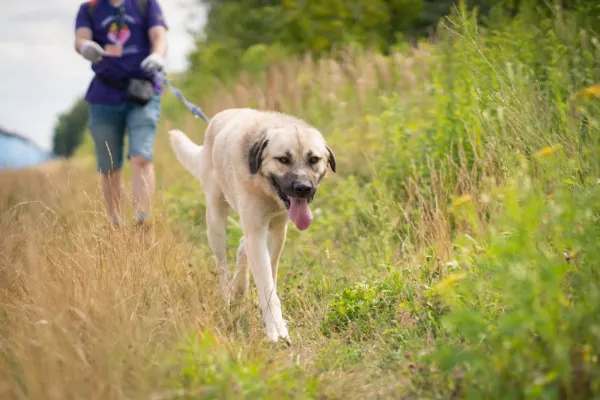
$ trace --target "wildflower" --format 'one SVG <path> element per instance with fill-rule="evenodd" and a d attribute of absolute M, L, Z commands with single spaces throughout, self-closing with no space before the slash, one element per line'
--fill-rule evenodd
<path fill-rule="evenodd" d="M 440 290 L 448 287 L 455 283 L 455 282 L 463 280 L 467 277 L 467 273 L 455 273 L 457 274 L 452 274 L 450 275 L 446 278 L 435 285 L 434 288 L 436 290 Z"/>
<path fill-rule="evenodd" d="M 548 146 L 544 147 L 536 152 L 535 155 L 536 158 L 540 158 L 551 155 L 561 148 L 560 144 L 556 146 L 552 147 L 553 146 Z"/>
<path fill-rule="evenodd" d="M 467 194 L 459 197 L 452 202 L 454 203 L 452 203 L 454 207 L 458 207 L 463 205 L 472 201 L 472 196 Z"/>
<path fill-rule="evenodd" d="M 575 92 L 575 96 L 578 97 L 595 97 L 600 98 L 600 84 L 596 84 L 581 90 Z"/>

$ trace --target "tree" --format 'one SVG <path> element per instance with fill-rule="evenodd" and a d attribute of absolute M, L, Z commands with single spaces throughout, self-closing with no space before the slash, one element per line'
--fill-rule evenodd
<path fill-rule="evenodd" d="M 396 31 L 407 33 L 420 17 L 424 0 L 285 0 L 281 1 L 265 0 L 202 0 L 204 4 L 210 7 L 207 23 L 201 43 L 204 47 L 219 42 L 237 45 L 239 49 L 245 50 L 255 44 L 279 44 L 292 49 L 297 53 L 310 52 L 317 55 L 349 42 L 355 42 L 385 50 L 396 41 Z"/>
<path fill-rule="evenodd" d="M 212 81 L 230 83 L 240 70 L 256 70 L 282 55 L 300 55 L 309 53 L 316 57 L 328 54 L 337 49 L 357 45 L 387 53 L 399 42 L 408 40 L 413 43 L 435 31 L 440 20 L 453 12 L 453 8 L 462 5 L 469 9 L 477 8 L 479 21 L 484 27 L 489 21 L 487 16 L 491 14 L 513 18 L 521 11 L 545 9 L 550 15 L 556 6 L 569 7 L 587 11 L 580 13 L 590 21 L 586 26 L 597 22 L 597 15 L 600 11 L 597 0 L 197 0 L 209 8 L 208 18 L 202 37 L 198 40 L 196 50 L 189 55 L 191 75 L 203 83 L 202 91 L 207 92 Z M 262 63 L 254 63 L 260 67 L 248 69 L 245 61 L 258 59 L 257 55 L 264 55 Z"/>
<path fill-rule="evenodd" d="M 69 157 L 73 154 L 77 147 L 81 144 L 88 120 L 88 104 L 82 99 L 78 99 L 71 108 L 71 109 L 59 115 L 57 123 L 54 128 L 53 147 L 53 152 L 57 155 Z"/>

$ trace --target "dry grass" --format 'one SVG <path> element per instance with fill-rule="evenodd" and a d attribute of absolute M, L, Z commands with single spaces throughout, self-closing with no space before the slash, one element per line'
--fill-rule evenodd
<path fill-rule="evenodd" d="M 152 232 L 145 234 L 128 227 L 116 230 L 105 225 L 93 171 L 64 164 L 47 173 L 45 169 L 0 175 L 3 199 L 10 195 L 14 204 L 4 206 L 0 220 L 0 307 L 2 322 L 0 341 L 2 352 L 0 359 L 0 398 L 56 399 L 75 398 L 148 398 L 162 392 L 168 371 L 165 357 L 170 357 L 184 334 L 209 329 L 216 332 L 222 347 L 257 354 L 264 350 L 262 342 L 263 333 L 252 303 L 248 303 L 249 335 L 236 338 L 232 315 L 226 312 L 217 293 L 210 260 L 198 256 L 194 246 L 171 230 L 168 223 L 158 215 Z"/>
<path fill-rule="evenodd" d="M 134 388 L 142 397 L 152 389 L 144 372 L 152 369 L 153 358 L 160 354 L 160 346 L 168 343 L 185 324 L 207 324 L 194 315 L 210 317 L 206 311 L 199 312 L 211 296 L 211 291 L 192 284 L 186 261 L 189 250 L 162 224 L 157 224 L 157 230 L 146 240 L 128 230 L 110 232 L 105 225 L 90 171 L 81 172 L 65 166 L 46 175 L 39 171 L 2 176 L 3 194 L 11 193 L 14 204 L 3 210 L 0 223 L 2 235 L 0 269 L 2 273 L 2 344 L 4 355 L 1 368 L 4 384 L 2 398 L 14 398 L 123 397 L 128 388 Z M 195 297 L 196 301 L 184 302 L 186 296 Z"/>
<path fill-rule="evenodd" d="M 371 96 L 390 91 L 404 92 L 412 88 L 427 67 L 428 52 L 425 48 L 413 49 L 409 56 L 399 53 L 386 57 L 376 52 L 369 51 L 365 55 L 354 52 L 342 52 L 335 58 L 314 59 L 309 55 L 292 62 L 288 61 L 271 65 L 265 79 L 257 82 L 247 75 L 243 73 L 233 89 L 223 88 L 213 95 L 206 107 L 211 115 L 221 109 L 250 105 L 262 109 L 281 110 L 289 113 L 300 114 L 307 111 L 307 102 L 318 101 L 330 107 L 346 106 L 347 97 L 344 92 L 351 88 L 357 93 L 352 100 L 357 112 L 365 111 Z"/>

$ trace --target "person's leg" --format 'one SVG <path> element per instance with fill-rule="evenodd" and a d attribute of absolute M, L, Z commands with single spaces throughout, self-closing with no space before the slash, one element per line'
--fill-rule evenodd
<path fill-rule="evenodd" d="M 142 156 L 131 156 L 132 174 L 132 189 L 133 203 L 135 215 L 135 221 L 139 223 L 147 221 L 150 215 L 151 201 L 154 191 L 155 182 L 154 167 L 152 163 Z"/>
<path fill-rule="evenodd" d="M 116 225 L 120 225 L 122 221 L 122 216 L 123 212 L 122 207 L 122 175 L 120 169 L 116 169 L 106 173 L 101 173 L 101 183 L 102 191 L 105 203 L 106 212 L 111 221 Z"/>
<path fill-rule="evenodd" d="M 132 189 L 133 203 L 136 223 L 144 223 L 149 219 L 151 211 L 151 201 L 154 193 L 155 181 L 154 168 L 152 164 L 155 138 L 160 114 L 160 97 L 156 96 L 145 107 L 133 106 L 130 111 L 127 118 L 127 129 L 129 137 L 129 156 L 132 166 Z"/>
<path fill-rule="evenodd" d="M 90 104 L 89 109 L 89 126 L 95 145 L 95 149 L 97 161 L 97 168 L 101 175 L 101 185 L 106 212 L 111 221 L 118 225 L 121 222 L 122 208 L 121 209 L 122 189 L 122 180 L 121 169 L 123 157 L 123 143 L 125 124 L 125 117 L 121 106 L 108 106 L 104 105 Z"/>

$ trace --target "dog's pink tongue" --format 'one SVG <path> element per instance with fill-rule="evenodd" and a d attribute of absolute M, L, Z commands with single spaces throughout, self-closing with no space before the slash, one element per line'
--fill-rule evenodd
<path fill-rule="evenodd" d="M 290 200 L 289 217 L 299 230 L 303 230 L 307 229 L 313 220 L 313 216 L 310 209 L 308 205 L 308 201 L 304 199 L 291 198 Z"/>

